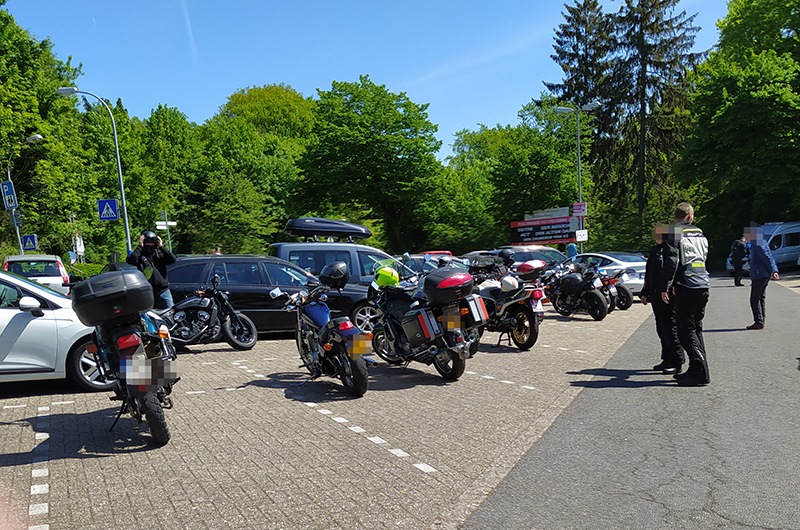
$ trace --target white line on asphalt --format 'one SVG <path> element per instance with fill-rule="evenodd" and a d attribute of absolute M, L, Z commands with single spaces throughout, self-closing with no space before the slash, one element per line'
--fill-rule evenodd
<path fill-rule="evenodd" d="M 218 363 L 214 361 L 215 362 L 203 362 L 202 365 L 214 365 Z"/>
<path fill-rule="evenodd" d="M 49 512 L 49 503 L 40 503 L 38 504 L 31 504 L 29 507 L 29 516 L 36 515 L 45 514 Z"/>
<path fill-rule="evenodd" d="M 2 408 L 5 409 L 12 409 L 23 408 L 27 406 L 28 405 L 22 404 L 20 405 L 7 405 Z"/>
<path fill-rule="evenodd" d="M 235 361 L 231 361 L 232 364 L 237 365 L 239 364 L 248 362 L 248 360 L 237 360 Z"/>
<path fill-rule="evenodd" d="M 509 384 L 515 384 L 515 382 L 507 380 L 501 380 L 500 383 Z"/>
<path fill-rule="evenodd" d="M 50 410 L 50 407 L 48 406 L 41 406 L 36 409 L 40 412 L 46 412 Z"/>
<path fill-rule="evenodd" d="M 40 525 L 30 526 L 29 525 L 28 530 L 49 530 L 49 524 L 43 524 L 45 525 Z"/>
<path fill-rule="evenodd" d="M 62 401 L 52 402 L 51 405 L 61 405 L 74 404 L 75 402 L 74 400 L 71 400 L 67 401 Z"/>
<path fill-rule="evenodd" d="M 260 378 L 267 377 L 264 374 L 260 374 L 256 373 L 255 376 Z"/>
<path fill-rule="evenodd" d="M 576 350 L 577 353 L 588 353 L 587 351 L 581 350 Z"/>
<path fill-rule="evenodd" d="M 35 439 L 38 440 L 43 440 L 48 439 L 50 435 L 48 433 L 42 432 L 37 432 L 35 435 Z"/>
<path fill-rule="evenodd" d="M 45 468 L 41 468 L 39 469 L 33 469 L 31 474 L 32 478 L 39 478 L 48 477 L 49 475 L 49 469 Z"/>
<path fill-rule="evenodd" d="M 333 417 L 332 420 L 338 423 L 347 423 L 350 421 L 342 417 Z"/>
<path fill-rule="evenodd" d="M 317 407 L 318 405 L 317 403 L 311 402 L 304 402 L 305 405 L 311 407 Z"/>
<path fill-rule="evenodd" d="M 535 387 L 532 386 L 522 385 L 522 388 L 526 389 L 535 390 Z"/>
<path fill-rule="evenodd" d="M 562 351 L 569 351 L 569 349 L 564 347 L 559 347 L 558 349 Z"/>
<path fill-rule="evenodd" d="M 476 375 L 476 372 L 470 371 L 466 371 L 464 372 L 465 374 Z"/>
<path fill-rule="evenodd" d="M 541 346 L 546 348 L 550 348 L 552 346 L 547 344 L 542 344 Z"/>
<path fill-rule="evenodd" d="M 278 359 L 276 358 L 265 358 L 262 360 L 267 361 L 274 361 Z"/>
<path fill-rule="evenodd" d="M 31 495 L 35 495 L 49 493 L 49 484 L 39 484 L 35 485 L 31 485 L 30 489 L 30 493 Z"/>
<path fill-rule="evenodd" d="M 428 465 L 423 463 L 418 463 L 420 464 L 414 464 L 414 468 L 415 467 L 426 473 L 431 473 L 436 471 L 436 469 Z"/>
<path fill-rule="evenodd" d="M 367 437 L 367 439 L 376 444 L 384 444 L 388 443 L 387 441 L 377 436 L 372 436 L 374 437 Z"/>
<path fill-rule="evenodd" d="M 197 391 L 186 391 L 185 394 L 189 395 L 204 394 L 207 392 L 204 390 L 199 390 Z"/>
<path fill-rule="evenodd" d="M 333 412 L 327 409 L 320 409 L 316 412 L 318 412 L 325 415 L 332 415 L 333 413 Z"/>
<path fill-rule="evenodd" d="M 362 427 L 356 426 L 353 426 L 349 427 L 350 430 L 356 433 L 362 433 L 367 432 Z"/>
<path fill-rule="evenodd" d="M 249 369 L 245 371 L 248 373 L 254 373 L 257 371 L 255 370 Z"/>
<path fill-rule="evenodd" d="M 480 376 L 483 378 L 492 380 L 496 379 L 496 378 L 492 376 L 484 375 L 485 376 Z"/>
<path fill-rule="evenodd" d="M 389 449 L 389 452 L 394 455 L 401 458 L 411 456 L 406 452 L 400 449 Z"/>

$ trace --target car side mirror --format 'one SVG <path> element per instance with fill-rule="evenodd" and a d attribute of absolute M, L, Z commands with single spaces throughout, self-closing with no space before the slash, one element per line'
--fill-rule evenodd
<path fill-rule="evenodd" d="M 269 292 L 269 294 L 272 299 L 276 299 L 284 295 L 284 294 L 279 287 L 275 288 Z"/>
<path fill-rule="evenodd" d="M 36 298 L 28 296 L 23 296 L 19 301 L 19 307 L 20 311 L 29 312 L 33 315 L 38 317 L 44 315 L 39 302 Z"/>

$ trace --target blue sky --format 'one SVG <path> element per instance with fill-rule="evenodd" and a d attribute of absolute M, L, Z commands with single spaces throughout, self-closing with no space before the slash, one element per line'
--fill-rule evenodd
<path fill-rule="evenodd" d="M 541 0 L 501 0 L 493 2 L 470 0 L 407 0 L 393 3 L 376 0 L 227 0 L 223 2 L 207 0 L 9 0 L 4 7 L 37 39 L 51 38 L 57 57 L 84 65 L 77 86 L 114 102 L 120 97 L 130 114 L 146 119 L 158 104 L 176 107 L 198 124 L 214 116 L 232 93 L 241 88 L 283 83 L 306 96 L 316 96 L 316 89 L 329 90 L 332 81 L 356 81 L 363 73 L 392 92 L 405 92 L 414 103 L 429 103 L 428 118 L 439 127 L 438 137 L 444 144 L 438 156 L 448 156 L 455 131 L 517 122 L 517 110 L 544 90 L 543 82 L 561 81 L 561 71 L 551 59 L 554 31 L 563 20 L 564 1 Z M 716 21 L 727 14 L 726 0 L 682 0 L 679 8 L 696 15 L 695 25 L 702 28 L 696 40 L 696 51 L 709 49 L 717 42 Z M 616 11 L 622 0 L 605 0 L 606 9 Z"/>

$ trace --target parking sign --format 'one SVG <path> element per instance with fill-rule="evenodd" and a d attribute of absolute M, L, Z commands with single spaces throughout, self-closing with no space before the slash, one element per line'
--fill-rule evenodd
<path fill-rule="evenodd" d="M 13 183 L 9 180 L 0 183 L 0 189 L 2 193 L 5 209 L 10 210 L 18 207 L 18 204 Z"/>

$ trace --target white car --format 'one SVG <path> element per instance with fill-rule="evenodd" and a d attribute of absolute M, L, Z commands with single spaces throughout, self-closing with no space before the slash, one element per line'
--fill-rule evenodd
<path fill-rule="evenodd" d="M 621 269 L 626 271 L 628 279 L 622 281 L 622 283 L 631 289 L 635 295 L 640 295 L 643 286 L 646 267 L 646 261 L 642 255 L 637 253 L 614 252 L 583 253 L 575 256 L 571 260 L 586 266 L 595 266 L 599 269 L 604 269 L 608 274 L 612 274 Z"/>
<path fill-rule="evenodd" d="M 101 377 L 94 357 L 86 348 L 92 341 L 93 328 L 83 325 L 73 310 L 70 297 L 24 277 L 0 270 L 0 382 L 27 381 L 69 378 L 85 390 L 92 391 L 108 390 L 114 385 Z"/>
<path fill-rule="evenodd" d="M 54 255 L 34 254 L 25 254 L 21 255 L 14 255 L 6 257 L 3 264 L 3 269 L 31 279 L 39 283 L 46 285 L 55 290 L 67 294 L 69 291 L 69 287 L 64 285 L 70 281 L 67 271 L 60 258 Z"/>

